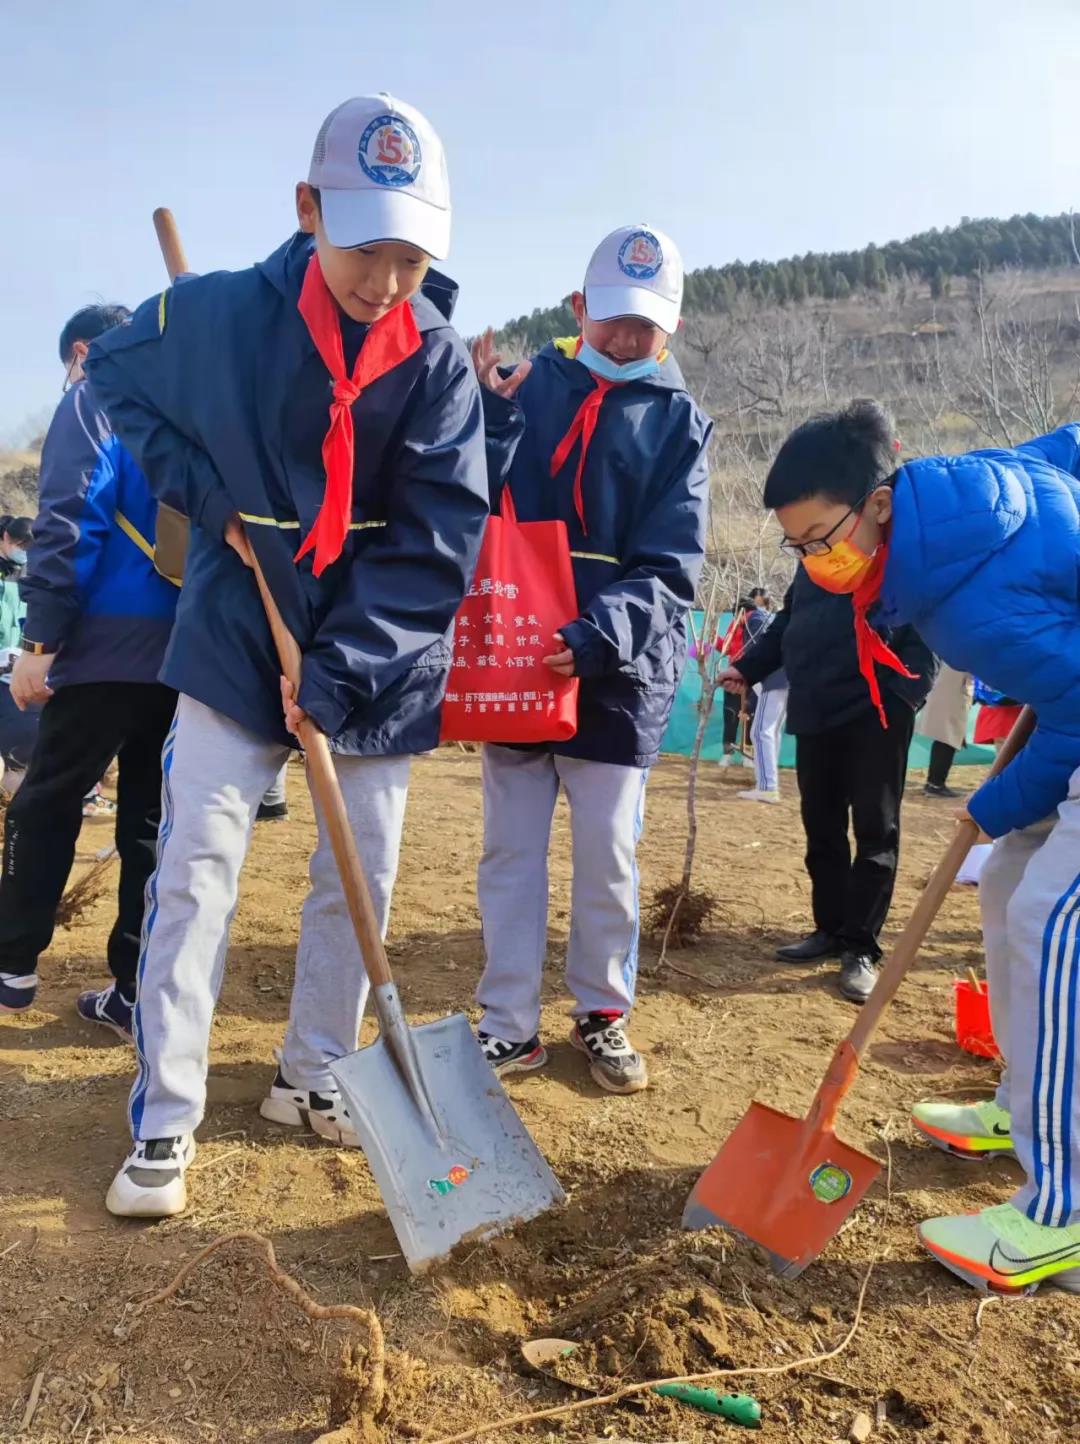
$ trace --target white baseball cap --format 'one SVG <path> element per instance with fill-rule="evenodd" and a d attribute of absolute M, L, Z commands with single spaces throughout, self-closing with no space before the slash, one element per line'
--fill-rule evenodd
<path fill-rule="evenodd" d="M 683 296 L 683 263 L 678 249 L 668 236 L 654 227 L 641 223 L 622 227 L 604 238 L 594 252 L 586 271 L 585 284 L 586 311 L 591 320 L 605 321 L 624 316 L 643 317 L 670 335 L 677 329 Z"/>
<path fill-rule="evenodd" d="M 332 111 L 318 130 L 307 182 L 320 191 L 323 227 L 332 246 L 351 248 L 391 239 L 413 245 L 441 261 L 449 251 L 451 211 L 445 156 L 438 134 L 418 110 L 384 93 L 349 99 Z"/>

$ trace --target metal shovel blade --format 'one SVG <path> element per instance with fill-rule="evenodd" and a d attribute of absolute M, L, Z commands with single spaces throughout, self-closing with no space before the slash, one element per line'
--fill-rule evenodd
<path fill-rule="evenodd" d="M 766 1249 L 775 1272 L 788 1279 L 795 1278 L 816 1258 L 849 1217 L 881 1171 L 878 1161 L 840 1141 L 830 1128 L 803 1118 L 795 1118 L 754 1101 L 692 1190 L 681 1221 L 686 1230 L 723 1226 Z"/>
<path fill-rule="evenodd" d="M 374 1043 L 330 1065 L 340 1087 L 410 1270 L 420 1274 L 447 1256 L 459 1244 L 501 1233 L 565 1201 L 564 1193 L 492 1071 L 463 1013 L 408 1028 L 409 1049 L 427 1096 L 422 1106 L 409 1086 L 385 1032 Z"/>

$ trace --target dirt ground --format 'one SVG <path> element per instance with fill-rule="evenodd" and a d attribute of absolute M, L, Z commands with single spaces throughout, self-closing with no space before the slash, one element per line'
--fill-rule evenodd
<path fill-rule="evenodd" d="M 803 969 L 776 964 L 772 947 L 805 926 L 808 902 L 793 777 L 785 774 L 781 807 L 752 807 L 733 798 L 743 778 L 708 767 L 701 788 L 699 878 L 722 903 L 711 933 L 671 961 L 701 980 L 655 969 L 656 947 L 646 943 L 633 1036 L 651 1060 L 652 1090 L 631 1099 L 602 1095 L 570 1048 L 560 958 L 567 931 L 568 822 L 560 807 L 553 860 L 552 943 L 543 1026 L 552 1061 L 544 1073 L 509 1080 L 508 1091 L 568 1192 L 569 1206 L 418 1280 L 409 1277 L 362 1155 L 263 1122 L 256 1112 L 287 1011 L 292 953 L 314 829 L 301 769 L 291 768 L 292 822 L 258 829 L 244 884 L 213 1041 L 209 1107 L 184 1218 L 146 1226 L 111 1220 L 102 1199 L 124 1149 L 131 1051 L 95 1035 L 72 1011 L 76 991 L 102 979 L 109 897 L 57 937 L 33 1012 L 0 1020 L 0 1440 L 130 1441 L 134 1444 L 310 1444 L 325 1427 L 340 1326 L 309 1322 L 270 1282 L 251 1247 L 237 1243 L 205 1262 L 170 1303 L 137 1308 L 207 1241 L 235 1229 L 256 1229 L 272 1240 L 282 1262 L 319 1302 L 374 1305 L 386 1331 L 390 1370 L 384 1438 L 438 1440 L 477 1425 L 581 1397 L 521 1364 L 521 1342 L 549 1334 L 576 1339 L 599 1384 L 730 1366 L 778 1366 L 834 1348 L 849 1330 L 866 1267 L 876 1259 L 857 1336 L 839 1357 L 784 1373 L 731 1381 L 762 1401 L 762 1439 L 818 1444 L 847 1439 L 857 1414 L 869 1414 L 876 1438 L 954 1444 L 1029 1444 L 1080 1438 L 1080 1319 L 1075 1302 L 1057 1291 L 987 1305 L 921 1253 L 913 1230 L 920 1217 L 1005 1201 L 1019 1176 L 1009 1162 L 967 1167 L 915 1141 L 906 1114 L 920 1095 L 960 1095 L 992 1085 L 993 1067 L 963 1055 L 951 1040 L 951 977 L 982 960 L 974 895 L 954 893 L 868 1060 L 841 1122 L 843 1136 L 891 1164 L 891 1195 L 881 1180 L 837 1240 L 797 1282 L 778 1282 L 752 1248 L 721 1233 L 682 1234 L 680 1212 L 692 1183 L 754 1095 L 790 1113 L 803 1111 L 852 1012 L 835 991 L 833 965 Z M 390 948 L 408 1008 L 421 1019 L 470 1005 L 481 956 L 473 880 L 480 840 L 478 758 L 446 749 L 416 764 Z M 696 1441 L 735 1434 L 735 1426 L 679 1404 L 651 1396 L 500 1434 L 499 1439 Z M 653 774 L 641 861 L 644 896 L 677 877 L 684 834 L 685 763 L 666 759 Z M 902 876 L 894 916 L 902 920 L 949 834 L 949 809 L 915 789 L 906 807 Z M 109 823 L 95 820 L 83 832 L 84 861 L 108 841 Z M 40 1378 L 29 1429 L 20 1427 Z"/>

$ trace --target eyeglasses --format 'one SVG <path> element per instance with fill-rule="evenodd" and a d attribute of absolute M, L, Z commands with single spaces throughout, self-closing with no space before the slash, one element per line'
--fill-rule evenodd
<path fill-rule="evenodd" d="M 779 544 L 780 550 L 789 556 L 801 559 L 810 556 L 819 556 L 827 554 L 833 549 L 833 543 L 830 539 L 849 518 L 860 512 L 876 486 L 861 497 L 822 537 L 813 539 L 805 543 L 798 543 L 783 539 Z"/>

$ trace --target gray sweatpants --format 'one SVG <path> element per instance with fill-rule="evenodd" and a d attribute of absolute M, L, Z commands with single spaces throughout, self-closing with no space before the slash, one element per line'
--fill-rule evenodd
<path fill-rule="evenodd" d="M 177 1136 L 195 1130 L 204 1113 L 210 1029 L 223 974 L 230 924 L 236 908 L 239 878 L 258 805 L 287 756 L 287 748 L 261 740 L 218 712 L 182 694 L 163 754 L 163 802 L 156 870 L 148 885 L 134 1022 L 138 1069 L 128 1111 L 135 1139 Z M 311 888 L 303 907 L 289 1020 L 281 1067 L 290 1084 L 316 1092 L 335 1088 L 327 1063 L 355 1049 L 368 983 L 321 817 L 317 845 L 310 863 Z M 338 756 L 334 763 L 381 925 L 385 929 L 397 867 L 408 785 L 409 757 L 363 758 Z"/>
<path fill-rule="evenodd" d="M 548 853 L 552 821 L 560 786 L 565 790 L 571 813 L 573 873 L 566 982 L 575 999 L 574 1016 L 595 1012 L 628 1013 L 634 1001 L 640 932 L 636 848 L 642 831 L 647 770 L 488 745 L 483 748 L 484 848 L 478 874 L 478 895 L 487 960 L 476 997 L 484 1012 L 481 1029 L 510 1042 L 530 1040 L 539 1027 L 542 973 L 547 949 Z"/>
<path fill-rule="evenodd" d="M 993 1026 L 1007 1065 L 996 1100 L 1012 1114 L 1012 1137 L 1027 1181 L 1012 1201 L 1037 1223 L 1062 1227 L 1080 1221 L 1080 770 L 1072 776 L 1068 799 L 1059 807 L 1057 817 L 997 840 L 980 876 L 980 898 Z"/>

